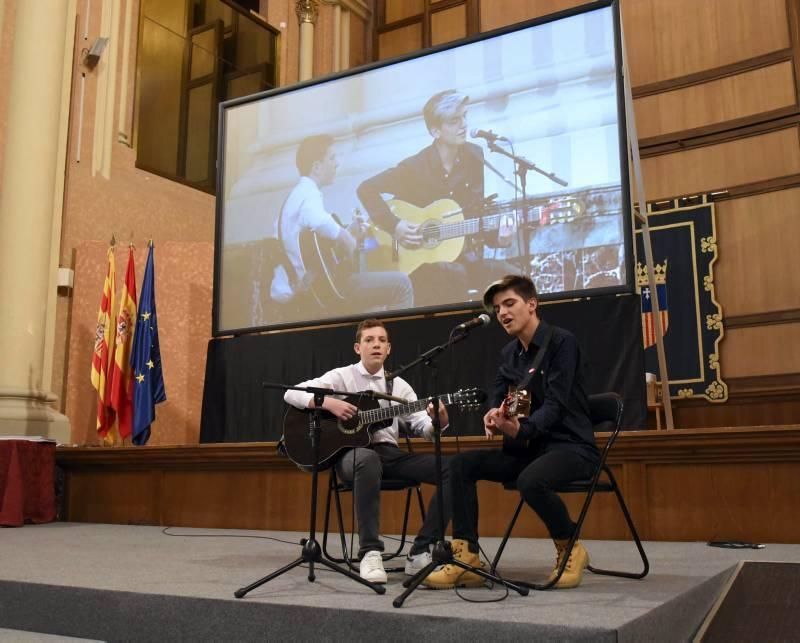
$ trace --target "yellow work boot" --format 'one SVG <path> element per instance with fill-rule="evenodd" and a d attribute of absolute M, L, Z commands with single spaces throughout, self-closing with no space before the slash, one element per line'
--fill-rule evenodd
<path fill-rule="evenodd" d="M 450 589 L 456 587 L 478 587 L 483 585 L 484 579 L 479 575 L 452 564 L 446 564 L 429 574 L 422 583 L 428 587 L 435 589 Z M 451 545 L 454 558 L 470 566 L 483 569 L 478 553 L 469 552 L 468 542 L 460 539 L 454 539 Z"/>
<path fill-rule="evenodd" d="M 554 588 L 565 589 L 573 588 L 580 585 L 583 575 L 583 570 L 589 565 L 589 558 L 588 553 L 580 541 L 576 541 L 571 552 L 563 573 L 561 577 L 555 585 Z M 555 568 L 548 577 L 547 582 L 551 582 L 556 576 L 566 550 L 569 540 L 554 540 L 557 551 L 557 558 Z"/>

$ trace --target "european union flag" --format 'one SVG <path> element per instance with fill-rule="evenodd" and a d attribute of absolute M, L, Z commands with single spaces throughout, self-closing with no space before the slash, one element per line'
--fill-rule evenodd
<path fill-rule="evenodd" d="M 145 445 L 150 438 L 150 427 L 155 417 L 155 404 L 166 400 L 159 344 L 154 286 L 154 248 L 151 240 L 139 304 L 138 314 L 132 350 L 132 366 L 134 381 L 134 413 L 132 442 L 137 445 Z"/>

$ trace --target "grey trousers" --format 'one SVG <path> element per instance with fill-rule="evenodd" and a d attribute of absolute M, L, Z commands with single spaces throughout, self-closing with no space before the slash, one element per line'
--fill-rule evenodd
<path fill-rule="evenodd" d="M 355 510 L 359 533 L 359 557 L 372 550 L 384 551 L 384 545 L 379 536 L 380 504 L 380 486 L 382 478 L 407 480 L 417 483 L 436 484 L 435 456 L 431 454 L 414 454 L 391 444 L 378 444 L 369 448 L 357 448 L 346 452 L 336 463 L 336 472 L 340 479 L 353 483 Z M 434 494 L 427 511 L 425 520 L 412 546 L 411 553 L 415 554 L 425 550 L 440 537 L 439 532 L 440 516 L 443 516 L 445 529 L 451 517 L 451 497 L 448 458 L 442 457 L 442 487 L 444 498 L 444 512 L 438 503 L 438 494 Z"/>

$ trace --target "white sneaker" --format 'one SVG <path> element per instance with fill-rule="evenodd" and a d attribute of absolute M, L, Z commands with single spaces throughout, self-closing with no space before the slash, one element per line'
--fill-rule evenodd
<path fill-rule="evenodd" d="M 409 554 L 406 559 L 405 568 L 405 574 L 411 576 L 415 575 L 418 572 L 431 563 L 432 559 L 431 553 L 427 551 L 414 555 Z"/>
<path fill-rule="evenodd" d="M 364 555 L 360 563 L 360 575 L 363 579 L 373 583 L 383 584 L 387 583 L 388 578 L 383 565 L 382 552 L 375 550 L 371 550 Z"/>

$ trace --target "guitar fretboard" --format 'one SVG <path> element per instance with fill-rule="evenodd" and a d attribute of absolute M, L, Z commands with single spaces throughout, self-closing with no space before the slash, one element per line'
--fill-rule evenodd
<path fill-rule="evenodd" d="M 360 411 L 359 416 L 363 424 L 370 424 L 384 420 L 425 410 L 428 404 L 433 398 L 429 397 L 405 404 L 399 404 Z M 452 404 L 452 396 L 448 394 L 439 396 L 440 403 L 447 405 Z"/>
<path fill-rule="evenodd" d="M 478 232 L 495 230 L 499 228 L 503 217 L 508 215 L 519 209 L 526 210 L 517 202 L 503 202 L 488 207 L 496 213 L 449 223 L 425 226 L 423 233 L 433 234 L 435 238 L 442 240 L 477 234 Z M 517 222 L 524 221 L 529 223 L 538 221 L 544 206 L 530 206 L 524 214 L 516 216 Z M 443 216 L 452 216 L 464 213 L 460 209 L 446 212 Z"/>

